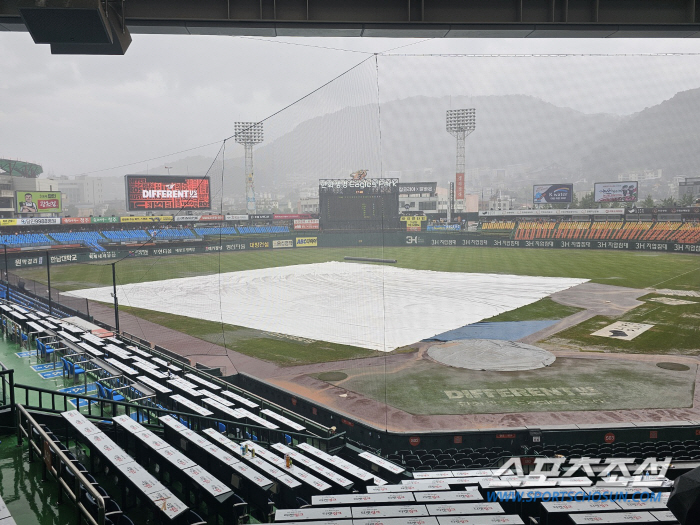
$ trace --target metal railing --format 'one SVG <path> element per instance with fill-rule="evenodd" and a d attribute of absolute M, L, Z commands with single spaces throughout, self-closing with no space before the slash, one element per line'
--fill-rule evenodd
<path fill-rule="evenodd" d="M 0 419 L 6 428 L 14 428 L 16 424 L 15 390 L 14 379 L 14 369 L 8 369 L 3 363 L 0 363 L 0 381 L 2 388 L 0 403 Z"/>
<path fill-rule="evenodd" d="M 258 442 L 262 445 L 287 442 L 285 435 L 290 436 L 295 442 L 304 442 L 323 450 L 332 450 L 343 447 L 345 443 L 345 433 L 339 433 L 326 437 L 278 429 L 272 429 L 235 420 L 218 417 L 200 416 L 195 414 L 128 402 L 107 400 L 85 395 L 57 391 L 21 384 L 15 384 L 20 401 L 24 398 L 23 405 L 29 409 L 57 414 L 75 409 L 75 405 L 80 406 L 88 419 L 103 421 L 121 411 L 155 431 L 161 431 L 165 428 L 159 421 L 160 416 L 173 415 L 190 428 L 196 430 L 211 428 L 219 429 L 219 423 L 225 425 L 227 430 L 236 429 L 232 433 L 239 439 L 248 439 L 244 436 L 245 432 L 256 436 Z M 74 399 L 76 405 L 69 402 Z"/>
<path fill-rule="evenodd" d="M 18 446 L 22 445 L 25 438 L 29 444 L 29 462 L 34 461 L 34 454 L 38 455 L 43 461 L 45 478 L 47 473 L 51 474 L 57 481 L 60 487 L 59 494 L 59 504 L 65 492 L 76 506 L 82 517 L 91 525 L 105 525 L 105 501 L 103 497 L 72 461 L 61 449 L 46 431 L 30 414 L 23 405 L 16 405 L 18 417 L 17 428 Z M 83 489 L 93 498 L 97 505 L 97 519 L 95 519 L 88 509 L 82 504 L 81 497 Z M 74 482 L 72 487 L 65 481 L 63 475 L 66 469 L 73 475 Z"/>

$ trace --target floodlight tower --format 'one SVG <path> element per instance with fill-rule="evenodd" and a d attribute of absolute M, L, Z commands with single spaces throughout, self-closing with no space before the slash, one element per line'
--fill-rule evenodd
<path fill-rule="evenodd" d="M 244 145 L 245 151 L 246 203 L 246 210 L 248 214 L 256 214 L 256 209 L 254 185 L 253 158 L 253 145 L 263 142 L 263 126 L 262 122 L 235 122 L 234 131 L 235 142 Z"/>
<path fill-rule="evenodd" d="M 456 170 L 455 199 L 458 201 L 464 201 L 465 197 L 465 140 L 468 135 L 475 130 L 475 108 L 469 108 L 465 109 L 448 110 L 446 116 L 446 130 L 457 139 Z"/>

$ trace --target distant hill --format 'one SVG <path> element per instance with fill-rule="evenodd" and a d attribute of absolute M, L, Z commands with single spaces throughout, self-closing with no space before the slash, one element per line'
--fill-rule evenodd
<path fill-rule="evenodd" d="M 616 128 L 601 136 L 599 144 L 595 145 L 582 161 L 585 170 L 609 176 L 614 176 L 621 172 L 637 169 L 663 169 L 666 176 L 697 176 L 700 172 L 700 88 L 678 93 L 670 99 L 635 114 L 623 120 Z"/>
<path fill-rule="evenodd" d="M 477 109 L 477 128 L 466 141 L 466 166 L 499 168 L 514 164 L 523 164 L 534 168 L 556 165 L 565 166 L 567 173 L 580 173 L 590 181 L 616 178 L 619 173 L 641 169 L 664 169 L 664 175 L 693 175 L 700 172 L 700 88 L 680 93 L 658 105 L 626 117 L 604 114 L 585 114 L 572 109 L 559 107 L 531 96 L 518 95 L 473 97 L 470 104 Z M 376 106 L 366 105 L 348 108 L 300 122 L 291 122 L 284 112 L 264 123 L 266 136 L 278 137 L 255 148 L 254 159 L 257 190 L 271 191 L 282 186 L 313 185 L 320 178 L 344 178 L 357 169 L 368 169 L 371 177 L 402 170 L 404 180 L 418 180 L 428 176 L 443 184 L 454 177 L 456 140 L 445 130 L 445 115 L 450 106 L 450 97 L 435 98 L 418 96 L 384 103 L 379 113 Z M 244 161 L 241 147 L 231 143 L 226 160 L 224 189 L 226 194 L 243 194 Z M 193 172 L 203 173 L 213 161 L 204 157 L 191 157 L 173 164 L 177 173 L 183 173 L 183 163 Z M 220 178 L 221 164 L 216 162 L 211 177 Z"/>

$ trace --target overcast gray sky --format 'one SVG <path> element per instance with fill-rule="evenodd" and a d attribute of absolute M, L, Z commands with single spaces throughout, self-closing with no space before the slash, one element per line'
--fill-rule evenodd
<path fill-rule="evenodd" d="M 583 40 L 529 39 L 445 39 L 425 41 L 398 39 L 260 39 L 221 37 L 135 35 L 126 56 L 51 56 L 48 46 L 34 44 L 28 33 L 1 33 L 0 46 L 0 156 L 41 163 L 46 173 L 57 175 L 77 175 L 171 153 L 220 140 L 233 134 L 235 120 L 260 120 L 307 94 L 370 55 L 322 48 L 327 47 L 374 53 L 413 43 L 392 53 L 544 54 L 561 53 L 591 54 L 700 53 L 700 39 L 664 40 L 587 39 Z M 380 98 L 386 100 L 417 95 L 487 95 L 517 93 L 533 95 L 560 106 L 587 112 L 634 113 L 671 97 L 675 92 L 700 87 L 700 56 L 630 57 L 445 58 L 384 56 L 379 58 Z M 188 155 L 215 156 L 220 144 L 149 163 L 152 168 Z M 343 104 L 343 94 L 353 87 L 346 82 L 333 103 L 318 109 L 322 113 Z M 101 173 L 119 175 L 146 169 L 146 163 Z"/>

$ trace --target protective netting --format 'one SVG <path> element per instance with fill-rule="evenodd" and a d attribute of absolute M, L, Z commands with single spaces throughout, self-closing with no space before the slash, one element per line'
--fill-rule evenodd
<path fill-rule="evenodd" d="M 586 299 L 555 303 L 548 298 L 589 281 L 638 289 L 657 286 L 698 290 L 697 261 L 682 257 L 641 261 L 642 250 L 677 251 L 669 243 L 693 238 L 692 201 L 679 192 L 679 183 L 699 173 L 700 56 L 470 56 L 375 54 L 289 106 L 268 115 L 244 115 L 248 123 L 203 154 L 209 167 L 191 175 L 210 184 L 211 210 L 152 210 L 152 222 L 120 222 L 91 230 L 118 233 L 117 239 L 78 264 L 56 260 L 51 269 L 52 286 L 62 294 L 53 299 L 88 312 L 98 321 L 115 326 L 113 284 L 118 298 L 120 329 L 229 375 L 241 370 L 295 391 L 293 378 L 303 377 L 298 392 L 309 396 L 329 370 L 363 383 L 356 388 L 388 407 L 393 396 L 410 395 L 396 387 L 396 372 L 427 349 L 426 339 L 538 303 L 537 307 L 499 321 L 556 321 L 586 306 Z M 616 203 L 595 202 L 596 183 L 612 183 L 624 196 L 636 196 Z M 459 129 L 448 129 L 450 112 L 474 109 L 475 121 L 461 123 L 465 150 L 459 152 Z M 568 198 L 536 202 L 538 187 L 569 190 Z M 43 291 L 45 269 L 26 271 L 23 278 L 36 280 Z M 246 139 L 252 144 L 252 185 L 246 186 L 251 158 L 246 165 Z M 427 388 L 431 375 L 417 372 L 412 380 Z M 614 293 L 607 299 L 593 292 L 591 301 L 617 302 Z M 585 347 L 588 333 L 570 335 Z M 263 133 L 255 139 L 245 138 L 252 129 Z M 593 252 L 587 248 L 609 248 L 618 252 Z M 632 205 L 643 211 L 618 211 Z"/>

